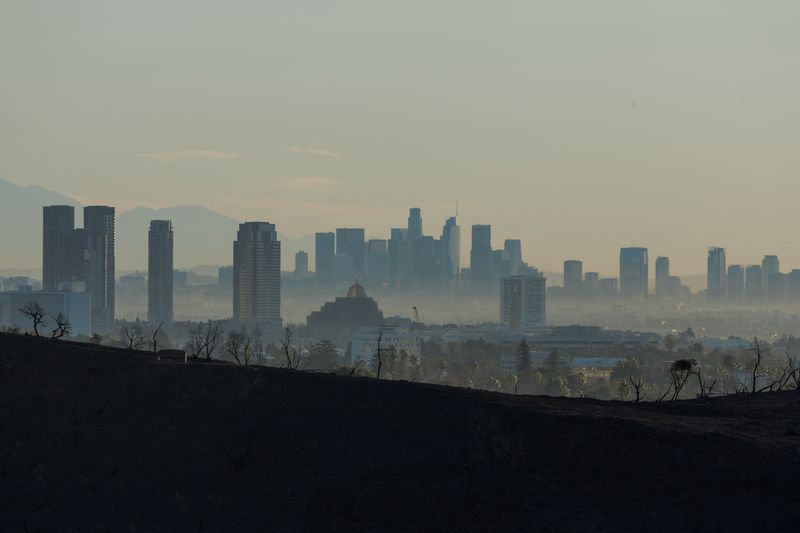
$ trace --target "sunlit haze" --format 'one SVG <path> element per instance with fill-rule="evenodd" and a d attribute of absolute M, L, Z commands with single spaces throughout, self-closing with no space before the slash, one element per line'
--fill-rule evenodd
<path fill-rule="evenodd" d="M 295 237 L 345 226 L 366 227 L 368 237 L 388 238 L 389 227 L 404 226 L 410 205 L 422 208 L 425 233 L 437 235 L 458 204 L 464 251 L 469 250 L 470 224 L 492 224 L 495 247 L 506 238 L 522 238 L 524 260 L 544 270 L 560 270 L 563 259 L 581 258 L 589 269 L 615 275 L 620 246 L 646 246 L 654 255 L 669 255 L 676 274 L 704 273 L 707 245 L 726 246 L 729 263 L 758 263 L 764 253 L 779 254 L 786 264 L 800 265 L 794 228 L 798 184 L 800 121 L 798 60 L 800 3 L 788 1 L 561 2 L 363 1 L 222 2 L 190 1 L 103 1 L 39 2 L 6 0 L 0 20 L 0 176 L 21 185 L 39 185 L 86 203 L 103 203 L 124 209 L 198 203 L 239 220 L 269 220 L 284 234 Z"/>

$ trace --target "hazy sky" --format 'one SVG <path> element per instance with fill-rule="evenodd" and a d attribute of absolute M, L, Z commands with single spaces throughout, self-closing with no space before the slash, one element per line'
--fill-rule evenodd
<path fill-rule="evenodd" d="M 86 201 L 111 203 L 122 208 L 196 202 L 238 218 L 274 221 L 282 232 L 294 236 L 341 226 L 366 226 L 369 236 L 388 236 L 388 226 L 404 226 L 409 205 L 422 207 L 426 233 L 438 233 L 458 200 L 467 259 L 471 223 L 491 223 L 496 246 L 506 237 L 523 238 L 524 259 L 544 269 L 558 269 L 565 258 L 583 258 L 586 270 L 615 273 L 619 246 L 648 245 L 652 256 L 669 255 L 676 273 L 704 272 L 706 246 L 720 245 L 728 248 L 728 262 L 757 262 L 764 253 L 779 253 L 784 267 L 800 267 L 797 231 L 800 194 L 800 1 L 476 1 L 462 0 L 394 1 L 63 1 L 3 0 L 0 21 L 0 175 L 21 184 L 37 184 Z"/>

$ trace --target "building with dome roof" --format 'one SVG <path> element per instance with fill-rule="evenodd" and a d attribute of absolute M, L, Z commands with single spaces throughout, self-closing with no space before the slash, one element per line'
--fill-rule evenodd
<path fill-rule="evenodd" d="M 383 323 L 384 317 L 375 300 L 368 296 L 363 286 L 356 281 L 348 290 L 345 296 L 336 298 L 333 302 L 326 302 L 319 311 L 312 312 L 307 318 L 306 323 L 310 334 L 317 337 L 336 338 L 349 338 L 353 331 L 363 326 L 377 326 Z"/>

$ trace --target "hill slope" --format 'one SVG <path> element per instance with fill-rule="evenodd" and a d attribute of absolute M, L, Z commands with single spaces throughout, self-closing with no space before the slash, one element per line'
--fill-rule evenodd
<path fill-rule="evenodd" d="M 144 354 L 31 338 L 0 335 L 0 521 L 7 530 L 68 530 L 305 531 L 309 530 L 416 531 L 582 531 L 773 530 L 790 526 L 789 518 L 800 509 L 800 497 L 794 487 L 800 474 L 798 394 L 791 393 L 669 404 L 625 404 L 538 397 L 518 397 L 444 387 L 222 365 L 161 363 Z"/>

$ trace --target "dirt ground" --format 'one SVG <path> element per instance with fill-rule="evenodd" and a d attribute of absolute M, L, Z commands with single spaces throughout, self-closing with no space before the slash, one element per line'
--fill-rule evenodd
<path fill-rule="evenodd" d="M 669 403 L 623 403 L 578 399 L 514 396 L 446 387 L 270 369 L 158 361 L 146 354 L 28 337 L 0 335 L 0 531 L 15 531 L 797 531 L 800 508 L 800 393 L 789 392 Z"/>

